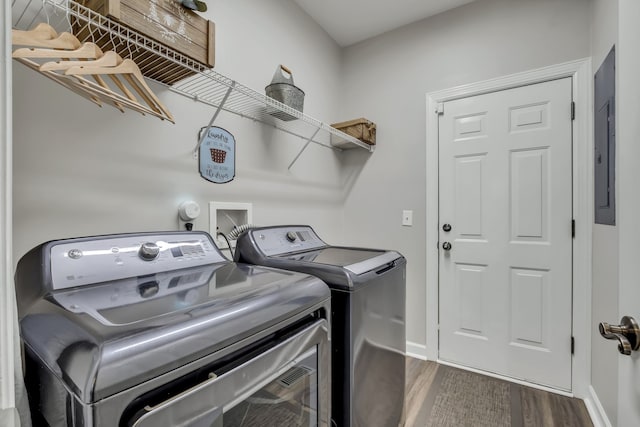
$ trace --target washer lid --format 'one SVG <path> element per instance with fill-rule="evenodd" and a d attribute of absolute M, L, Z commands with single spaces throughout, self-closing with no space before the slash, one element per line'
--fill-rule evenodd
<path fill-rule="evenodd" d="M 338 247 L 327 247 L 307 252 L 280 256 L 280 258 L 294 262 L 306 262 L 338 267 L 348 270 L 355 274 L 359 275 L 385 265 L 401 257 L 398 252 L 372 249 Z"/>

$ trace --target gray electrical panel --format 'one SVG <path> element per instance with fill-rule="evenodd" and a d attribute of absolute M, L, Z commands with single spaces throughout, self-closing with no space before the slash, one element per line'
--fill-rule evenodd
<path fill-rule="evenodd" d="M 594 80 L 594 169 L 595 183 L 594 190 L 595 224 L 615 225 L 615 112 L 615 45 L 609 53 L 595 75 Z"/>

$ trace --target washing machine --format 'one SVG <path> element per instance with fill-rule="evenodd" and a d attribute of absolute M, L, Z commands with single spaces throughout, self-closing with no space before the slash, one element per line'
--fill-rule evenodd
<path fill-rule="evenodd" d="M 331 246 L 324 242 L 309 225 L 294 226 L 275 226 L 250 229 L 239 236 L 234 257 L 236 261 L 306 273 L 318 277 L 328 284 L 331 290 L 332 352 L 332 420 L 336 427 L 397 427 L 402 421 L 404 405 L 406 336 L 405 327 L 406 259 L 397 251 L 351 247 Z"/>
<path fill-rule="evenodd" d="M 330 425 L 330 290 L 321 280 L 309 275 L 232 262 L 224 257 L 206 232 L 161 232 L 123 234 L 65 239 L 43 243 L 24 255 L 18 263 L 15 277 L 21 336 L 25 350 L 25 380 L 35 426 L 111 427 L 119 426 L 156 427 L 279 427 L 286 426 L 317 427 Z"/>

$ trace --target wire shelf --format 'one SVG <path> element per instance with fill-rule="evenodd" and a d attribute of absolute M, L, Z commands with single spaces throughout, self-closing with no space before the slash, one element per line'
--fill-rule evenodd
<path fill-rule="evenodd" d="M 311 142 L 339 151 L 344 148 L 361 148 L 373 153 L 375 147 L 353 137 L 233 80 L 184 55 L 71 0 L 12 0 L 12 28 L 26 30 L 41 22 L 47 22 L 59 31 L 70 31 L 85 41 L 92 41 L 106 50 L 114 50 L 124 57 L 140 56 L 141 51 L 146 54 L 143 61 L 136 61 L 143 75 L 165 86 L 174 92 L 217 109 L 214 118 L 222 110 L 268 125 L 307 141 L 303 149 Z"/>

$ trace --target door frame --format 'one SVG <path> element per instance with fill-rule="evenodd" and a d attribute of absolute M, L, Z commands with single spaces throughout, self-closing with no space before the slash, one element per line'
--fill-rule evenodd
<path fill-rule="evenodd" d="M 15 312 L 12 266 L 12 90 L 11 32 L 10 34 L 11 2 L 4 2 L 0 9 L 0 20 L 4 25 L 0 35 L 0 107 L 0 241 L 0 425 L 11 425 L 17 422 L 15 410 L 14 372 L 20 361 L 16 359 L 15 336 L 17 329 L 17 316 Z"/>
<path fill-rule="evenodd" d="M 583 398 L 588 395 L 591 359 L 590 355 L 591 343 L 590 323 L 591 317 L 591 270 L 593 207 L 593 179 L 592 162 L 593 156 L 591 58 L 577 60 L 470 84 L 464 85 L 427 94 L 426 141 L 426 200 L 435 202 L 426 205 L 426 359 L 438 361 L 439 262 L 437 245 L 439 236 L 438 201 L 439 182 L 438 139 L 438 110 L 443 102 L 566 77 L 572 77 L 572 89 L 575 106 L 575 119 L 572 124 L 573 145 L 572 150 L 573 167 L 572 176 L 573 197 L 572 206 L 576 224 L 572 258 L 573 296 L 572 328 L 575 341 L 575 353 L 572 360 L 572 395 Z"/>

